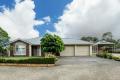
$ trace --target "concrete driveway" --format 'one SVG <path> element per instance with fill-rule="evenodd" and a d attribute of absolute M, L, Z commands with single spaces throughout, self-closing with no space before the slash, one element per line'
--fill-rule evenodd
<path fill-rule="evenodd" d="M 61 57 L 57 63 L 55 64 L 58 66 L 48 68 L 34 67 L 5 67 L 1 66 L 0 69 L 0 80 L 120 80 L 120 62 L 115 61 L 111 60 L 104 59 L 93 57 Z"/>

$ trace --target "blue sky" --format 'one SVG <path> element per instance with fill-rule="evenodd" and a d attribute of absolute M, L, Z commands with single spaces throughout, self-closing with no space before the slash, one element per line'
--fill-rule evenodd
<path fill-rule="evenodd" d="M 63 14 L 63 10 L 64 10 L 66 5 L 72 1 L 73 0 L 35 0 L 35 6 L 36 4 L 35 11 L 37 14 L 36 15 L 36 19 L 40 19 L 41 17 L 41 19 L 46 16 L 50 16 L 51 18 L 51 22 L 48 24 L 47 25 L 45 24 L 40 27 L 37 28 L 38 31 L 39 29 L 40 34 L 43 35 L 46 31 L 47 30 L 51 31 L 55 31 L 54 26 L 53 24 L 58 21 L 58 17 L 62 15 Z"/>
<path fill-rule="evenodd" d="M 35 37 L 42 36 L 46 33 L 46 31 L 60 35 L 61 37 L 74 38 L 79 38 L 82 36 L 98 36 L 98 37 L 102 36 L 103 33 L 108 32 L 112 32 L 115 37 L 116 38 L 120 38 L 120 21 L 120 1 L 118 0 L 32 0 L 34 1 L 30 0 L 0 0 L 0 27 L 1 27 L 6 31 L 7 31 L 11 38 L 31 38 Z"/>
<path fill-rule="evenodd" d="M 40 25 L 34 28 L 37 29 L 39 31 L 40 35 L 44 35 L 47 29 L 48 30 L 52 32 L 56 31 L 55 30 L 54 27 L 54 23 L 58 21 L 58 17 L 62 15 L 66 5 L 72 1 L 73 0 L 34 0 L 35 5 L 35 9 L 34 10 L 36 14 L 36 16 L 35 16 L 37 20 L 41 20 L 43 17 L 50 16 L 51 20 L 50 22 L 46 24 Z M 13 0 L 0 0 L 0 6 L 5 6 L 7 8 L 12 9 L 10 10 L 14 9 L 15 3 L 15 1 Z M 0 12 L 3 12 L 3 8 L 0 8 Z"/>

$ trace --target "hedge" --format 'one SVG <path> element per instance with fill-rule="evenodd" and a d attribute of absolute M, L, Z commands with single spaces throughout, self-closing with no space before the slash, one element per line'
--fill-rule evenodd
<path fill-rule="evenodd" d="M 112 59 L 112 54 L 110 53 L 99 53 L 101 54 L 96 54 L 96 56 L 104 58 Z"/>
<path fill-rule="evenodd" d="M 0 58 L 0 63 L 13 63 L 18 64 L 16 63 L 23 64 L 55 64 L 55 58 L 35 58 L 21 59 L 16 60 L 18 59 L 10 59 Z"/>

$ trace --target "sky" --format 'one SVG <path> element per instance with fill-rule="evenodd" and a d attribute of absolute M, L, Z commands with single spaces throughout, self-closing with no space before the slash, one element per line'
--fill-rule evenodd
<path fill-rule="evenodd" d="M 46 33 L 49 33 L 56 34 L 62 37 L 71 38 L 79 38 L 82 36 L 95 36 L 99 37 L 102 36 L 103 33 L 108 32 L 112 32 L 115 38 L 120 38 L 120 1 L 118 0 L 0 0 L 0 27 L 2 27 L 9 35 L 12 39 L 21 38 L 32 38 L 42 36 Z"/>

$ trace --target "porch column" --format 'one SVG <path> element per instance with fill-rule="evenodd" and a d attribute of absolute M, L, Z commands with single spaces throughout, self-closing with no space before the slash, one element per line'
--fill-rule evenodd
<path fill-rule="evenodd" d="M 92 56 L 92 45 L 90 45 L 90 56 Z"/>
<path fill-rule="evenodd" d="M 74 49 L 74 56 L 77 56 L 75 54 L 77 53 L 76 50 L 76 46 L 75 44 Z"/>
<path fill-rule="evenodd" d="M 98 43 L 97 46 L 97 54 L 99 54 L 98 47 Z"/>
<path fill-rule="evenodd" d="M 114 52 L 116 52 L 116 45 L 114 43 Z"/>
<path fill-rule="evenodd" d="M 31 51 L 31 45 L 29 45 L 29 56 L 32 56 Z"/>
<path fill-rule="evenodd" d="M 10 55 L 10 50 L 7 50 L 7 53 L 9 57 Z"/>
<path fill-rule="evenodd" d="M 37 56 L 41 56 L 41 45 L 39 48 L 39 55 Z"/>

